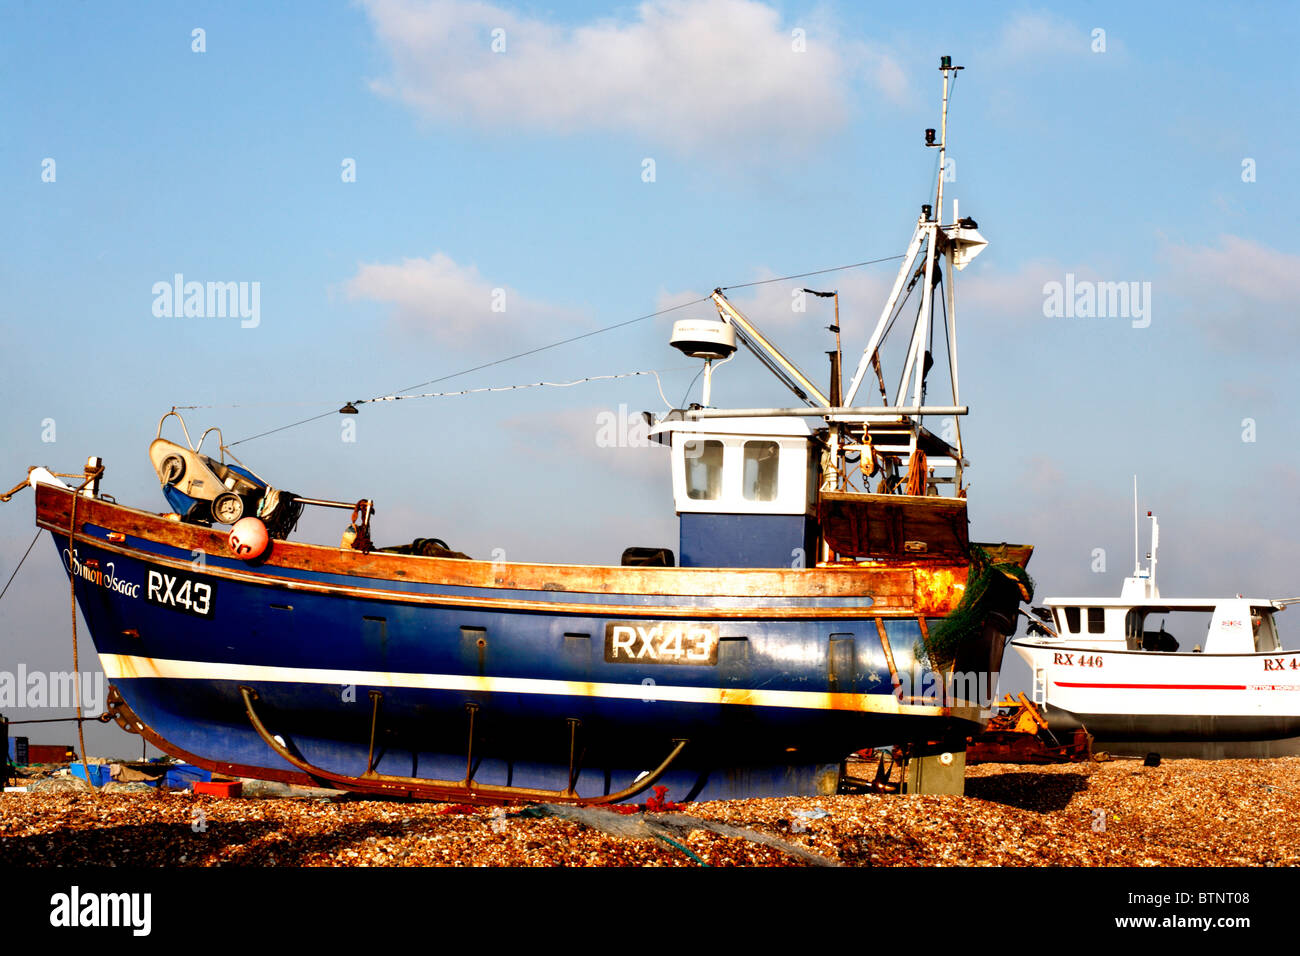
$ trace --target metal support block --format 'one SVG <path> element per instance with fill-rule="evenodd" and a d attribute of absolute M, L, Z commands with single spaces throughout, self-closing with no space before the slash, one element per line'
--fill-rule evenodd
<path fill-rule="evenodd" d="M 963 741 L 960 749 L 945 749 L 956 745 L 950 744 L 918 745 L 908 760 L 904 788 L 905 794 L 948 794 L 963 795 L 966 755 Z"/>

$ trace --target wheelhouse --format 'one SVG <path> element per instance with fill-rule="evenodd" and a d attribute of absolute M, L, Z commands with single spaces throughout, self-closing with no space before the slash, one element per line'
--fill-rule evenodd
<path fill-rule="evenodd" d="M 822 441 L 800 417 L 665 421 L 653 431 L 670 446 L 673 496 L 680 523 L 680 562 L 683 567 L 803 567 L 816 563 L 817 529 L 815 518 L 818 455 L 811 453 Z"/>
<path fill-rule="evenodd" d="M 1226 654 L 1274 652 L 1282 648 L 1274 615 L 1287 605 L 1265 599 L 1235 598 L 1212 603 L 1194 599 L 1181 600 L 1159 599 L 1137 604 L 1128 602 L 1081 599 L 1050 599 L 1045 602 L 1055 633 L 1045 635 L 1048 640 L 1114 650 Z"/>

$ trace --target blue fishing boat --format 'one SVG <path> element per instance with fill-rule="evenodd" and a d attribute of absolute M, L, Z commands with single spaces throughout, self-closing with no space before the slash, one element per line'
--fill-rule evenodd
<path fill-rule="evenodd" d="M 680 536 L 676 547 L 628 548 L 619 567 L 477 561 L 434 539 L 377 549 L 370 537 L 371 501 L 331 502 L 286 492 L 218 449 L 163 438 L 165 415 L 149 453 L 170 510 L 160 514 L 119 504 L 102 491 L 104 464 L 92 458 L 77 483 L 33 468 L 37 524 L 51 533 L 109 681 L 112 719 L 160 749 L 215 773 L 410 797 L 493 803 L 527 800 L 617 802 L 662 785 L 676 801 L 836 792 L 846 756 L 862 748 L 901 744 L 959 753 L 980 723 L 1020 601 L 1028 599 L 1027 546 L 976 546 L 969 539 L 961 428 L 942 438 L 925 421 L 960 419 L 953 278 L 986 244 L 973 220 L 942 216 L 948 84 L 956 69 L 943 58 L 944 122 L 925 141 L 941 153 L 935 200 L 924 204 L 890 294 L 849 385 L 842 385 L 838 322 L 828 387 L 820 388 L 718 289 L 712 297 L 718 318 L 677 322 L 671 345 L 706 364 L 703 402 L 648 420 L 650 436 L 668 446 Z M 796 397 L 790 407 L 727 409 L 712 406 L 712 371 L 744 346 Z M 289 540 L 303 507 L 342 507 L 352 510 L 338 546 Z M 951 404 L 926 404 L 935 329 L 944 322 Z M 885 387 L 880 350 L 893 330 L 906 338 L 900 383 L 891 398 Z M 882 396 L 877 404 L 854 403 L 873 372 Z M 977 675 L 977 684 L 954 690 L 955 675 Z"/>

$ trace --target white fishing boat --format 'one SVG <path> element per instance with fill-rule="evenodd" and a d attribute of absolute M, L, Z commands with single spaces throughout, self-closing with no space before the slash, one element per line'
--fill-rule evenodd
<path fill-rule="evenodd" d="M 1121 756 L 1154 753 L 1172 757 L 1270 757 L 1300 754 L 1300 651 L 1283 649 L 1274 617 L 1298 598 L 1282 599 L 1235 596 L 1224 598 L 1168 598 L 1161 595 L 1156 581 L 1158 522 L 1151 513 L 1151 546 L 1146 569 L 1137 554 L 1138 535 L 1135 509 L 1135 569 L 1117 598 L 1054 597 L 1046 599 L 1029 626 L 1029 635 L 1012 640 L 1012 646 L 1029 665 L 1033 675 L 1033 695 L 1054 734 L 1086 727 L 1099 748 Z"/>

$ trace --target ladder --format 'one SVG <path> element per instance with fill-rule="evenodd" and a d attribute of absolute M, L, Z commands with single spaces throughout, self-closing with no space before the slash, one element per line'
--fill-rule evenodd
<path fill-rule="evenodd" d="M 1046 670 L 1042 667 L 1035 667 L 1033 674 L 1033 700 L 1036 705 L 1042 706 L 1046 706 L 1047 685 Z"/>

